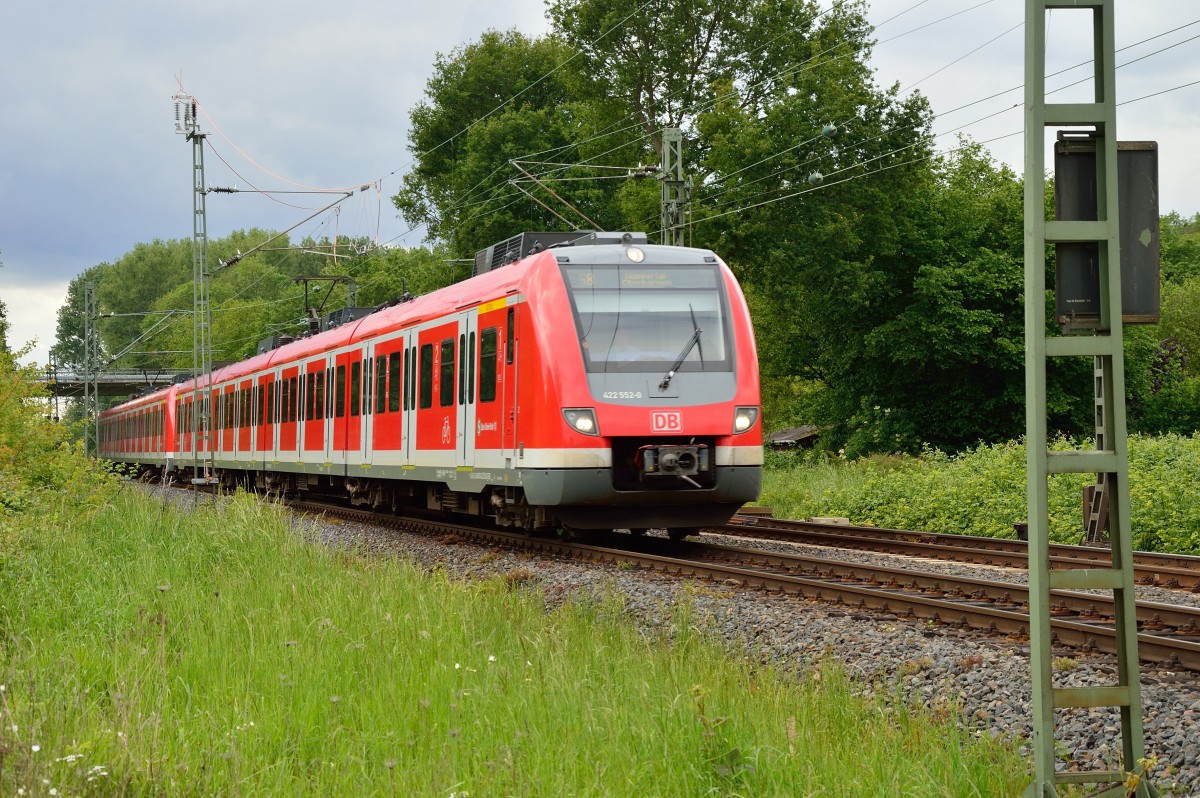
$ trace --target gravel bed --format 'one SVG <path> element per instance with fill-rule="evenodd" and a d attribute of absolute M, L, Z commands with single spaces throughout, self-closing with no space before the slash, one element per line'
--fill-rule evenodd
<path fill-rule="evenodd" d="M 735 656 L 746 656 L 796 674 L 809 673 L 827 658 L 835 660 L 860 683 L 863 692 L 881 691 L 956 717 L 973 733 L 1020 740 L 1022 751 L 1029 754 L 1031 701 L 1027 646 L 971 633 L 843 609 L 788 596 L 770 595 L 736 586 L 704 584 L 642 570 L 589 564 L 347 522 L 314 520 L 298 527 L 314 540 L 371 555 L 403 557 L 426 568 L 439 568 L 458 578 L 488 578 L 516 574 L 543 593 L 551 607 L 571 596 L 592 600 L 620 592 L 632 624 L 646 632 L 658 631 L 670 621 L 665 609 L 677 601 L 687 601 Z M 1147 753 L 1158 757 L 1159 765 L 1152 778 L 1163 795 L 1200 795 L 1200 675 L 1144 667 L 1141 673 Z M 1057 737 L 1070 756 L 1069 769 L 1107 769 L 1119 761 L 1119 715 L 1116 709 L 1058 711 Z M 1115 662 L 1110 656 L 1063 653 L 1058 670 L 1058 686 L 1094 686 L 1115 683 Z M 996 577 L 996 569 L 922 560 L 921 569 L 936 568 Z M 846 559 L 886 557 L 865 552 L 846 552 Z M 1006 578 L 1025 578 L 1022 571 L 1003 569 Z M 1158 591 L 1178 603 L 1184 592 Z M 771 545 L 738 538 L 738 545 Z"/>

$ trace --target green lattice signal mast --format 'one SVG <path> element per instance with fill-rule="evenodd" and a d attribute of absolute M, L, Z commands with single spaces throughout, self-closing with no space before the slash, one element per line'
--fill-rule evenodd
<path fill-rule="evenodd" d="M 1033 706 L 1034 778 L 1025 795 L 1046 798 L 1058 795 L 1058 784 L 1100 784 L 1103 796 L 1124 796 L 1126 774 L 1139 772 L 1144 749 L 1129 505 L 1116 134 L 1114 0 L 1026 0 L 1024 225 L 1027 458 L 1031 663 Z M 1099 588 L 1112 590 L 1116 609 L 1117 669 L 1116 684 L 1068 688 L 1055 686 L 1052 662 L 1051 589 Z M 1112 567 L 1051 571 L 1048 554 L 1048 485 L 1053 474 L 1096 473 L 1106 496 Z M 1045 243 L 1094 244 L 1097 255 L 1099 313 L 1094 325 L 1070 335 L 1047 334 Z M 1047 364 L 1054 357 L 1092 357 L 1096 374 L 1097 448 L 1086 451 L 1048 451 Z M 1095 141 L 1095 211 L 1078 220 L 1046 220 L 1044 207 L 1046 128 L 1088 128 Z M 1090 13 L 1094 46 L 1094 102 L 1047 104 L 1045 82 L 1047 12 L 1061 8 Z M 1119 707 L 1121 768 L 1078 773 L 1056 771 L 1055 711 L 1060 709 Z M 1147 779 L 1138 782 L 1134 794 L 1146 798 L 1157 794 Z"/>

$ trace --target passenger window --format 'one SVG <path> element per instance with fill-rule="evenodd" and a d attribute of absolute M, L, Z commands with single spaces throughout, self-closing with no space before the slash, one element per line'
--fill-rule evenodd
<path fill-rule="evenodd" d="M 496 399 L 497 349 L 498 329 L 493 327 L 483 331 L 480 338 L 479 389 L 479 398 L 481 403 L 492 402 Z"/>
<path fill-rule="evenodd" d="M 356 418 L 359 414 L 361 367 L 361 363 L 356 359 L 351 365 L 350 388 L 350 415 Z"/>
<path fill-rule="evenodd" d="M 344 365 L 338 365 L 336 368 L 335 393 L 335 418 L 343 418 L 345 414 L 346 384 L 346 370 Z"/>
<path fill-rule="evenodd" d="M 404 351 L 403 370 L 403 395 L 402 399 L 404 411 L 408 411 L 411 405 L 410 398 L 410 387 L 412 370 L 410 360 L 410 350 L 406 347 Z"/>
<path fill-rule="evenodd" d="M 469 364 L 468 383 L 468 404 L 473 404 L 475 400 L 476 360 L 476 333 L 471 331 L 469 339 L 469 354 L 467 359 Z"/>
<path fill-rule="evenodd" d="M 453 338 L 443 340 L 441 347 L 441 359 L 439 393 L 439 406 L 448 406 L 454 404 L 454 387 L 455 343 Z"/>
<path fill-rule="evenodd" d="M 371 413 L 371 405 L 370 398 L 372 391 L 372 376 L 371 363 L 369 359 L 362 360 L 362 412 L 365 415 Z"/>
<path fill-rule="evenodd" d="M 466 396 L 466 367 L 468 359 L 465 356 L 459 359 L 458 372 L 458 404 L 464 404 Z M 460 334 L 458 352 L 465 352 L 466 348 L 465 343 L 465 335 Z"/>
<path fill-rule="evenodd" d="M 326 409 L 325 411 L 326 417 L 332 418 L 334 415 L 334 388 L 333 377 L 334 371 L 330 368 L 326 368 Z"/>
<path fill-rule="evenodd" d="M 393 352 L 388 356 L 387 393 L 387 412 L 396 412 L 400 410 L 400 398 L 401 382 L 400 378 L 401 356 L 399 352 Z M 384 395 L 381 390 L 380 395 Z"/>
<path fill-rule="evenodd" d="M 323 420 L 325 417 L 325 381 L 324 370 L 319 370 L 312 375 L 312 379 L 315 384 L 314 411 L 314 420 Z"/>
<path fill-rule="evenodd" d="M 505 344 L 506 346 L 506 364 L 511 365 L 514 361 L 515 331 L 515 308 L 509 308 L 507 312 L 507 332 Z"/>
<path fill-rule="evenodd" d="M 433 344 L 423 344 L 420 350 L 420 408 L 423 409 L 432 407 L 433 372 Z"/>
<path fill-rule="evenodd" d="M 298 378 L 294 376 L 289 378 L 290 384 L 288 422 L 295 422 L 297 415 L 297 388 Z"/>
<path fill-rule="evenodd" d="M 375 395 L 375 414 L 385 413 L 387 408 L 388 387 L 386 365 L 387 367 L 387 355 L 381 355 L 376 358 L 375 365 L 375 381 L 374 385 Z"/>

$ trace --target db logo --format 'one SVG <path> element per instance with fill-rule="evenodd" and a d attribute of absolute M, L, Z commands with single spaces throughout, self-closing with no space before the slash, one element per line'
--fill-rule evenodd
<path fill-rule="evenodd" d="M 651 413 L 651 424 L 653 432 L 682 432 L 682 417 L 680 411 L 655 411 Z"/>

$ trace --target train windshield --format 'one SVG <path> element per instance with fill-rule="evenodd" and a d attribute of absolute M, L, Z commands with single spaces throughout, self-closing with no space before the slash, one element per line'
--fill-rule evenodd
<path fill-rule="evenodd" d="M 572 304 L 577 331 L 588 372 L 666 372 L 687 349 L 687 354 L 678 371 L 731 371 L 730 343 L 723 281 L 715 264 L 677 266 L 647 265 L 561 265 Z"/>

